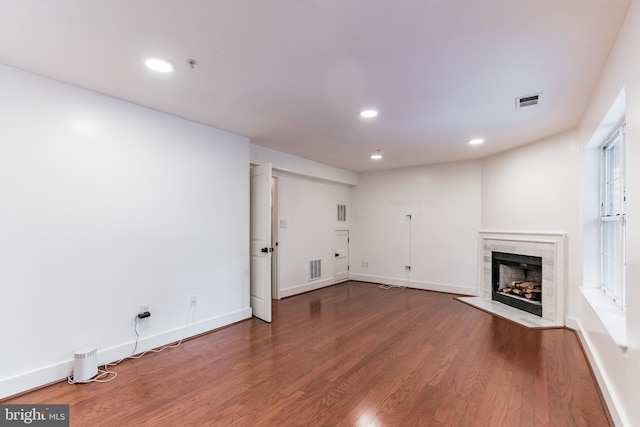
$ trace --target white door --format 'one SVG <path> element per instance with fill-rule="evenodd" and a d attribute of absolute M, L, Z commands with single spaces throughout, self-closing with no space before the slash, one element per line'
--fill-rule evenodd
<path fill-rule="evenodd" d="M 272 171 L 271 164 L 255 166 L 251 168 L 251 207 L 251 227 L 250 231 L 251 237 L 250 303 L 253 315 L 267 322 L 271 322 L 271 253 L 273 249 L 271 245 L 271 177 Z"/>
<path fill-rule="evenodd" d="M 334 276 L 334 283 L 345 281 L 349 279 L 349 230 L 334 230 L 333 244 L 334 248 L 334 270 L 333 268 Z"/>

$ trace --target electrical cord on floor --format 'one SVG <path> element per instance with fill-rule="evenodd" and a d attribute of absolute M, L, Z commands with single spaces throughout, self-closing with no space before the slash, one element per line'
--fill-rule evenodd
<path fill-rule="evenodd" d="M 115 366 L 128 359 L 139 359 L 149 353 L 158 353 L 166 349 L 178 347 L 183 341 L 189 327 L 195 320 L 196 307 L 193 307 L 187 314 L 186 324 L 185 325 L 182 336 L 177 343 L 170 345 L 164 346 L 158 349 L 151 349 L 136 355 L 136 353 L 140 337 L 138 330 L 138 322 L 140 318 L 137 314 L 134 319 L 134 331 L 136 335 L 136 339 L 134 344 L 134 348 L 131 355 L 123 358 L 115 362 L 104 364 L 104 370 L 98 369 L 98 375 L 95 377 L 89 380 L 80 383 L 96 382 L 105 383 L 113 380 L 118 376 L 117 372 L 113 371 L 108 368 L 111 366 Z M 74 384 L 78 383 L 73 380 L 73 375 L 68 375 L 68 384 Z M 104 378 L 112 374 L 110 378 Z"/>
<path fill-rule="evenodd" d="M 105 383 L 113 380 L 119 375 L 115 372 L 107 370 L 107 365 L 105 365 L 105 370 L 98 369 L 98 374 L 94 378 L 84 381 L 75 382 L 73 378 L 73 374 L 68 376 L 68 384 L 86 383 L 93 382 Z M 105 379 L 109 375 L 114 375 L 110 377 Z"/>
<path fill-rule="evenodd" d="M 379 284 L 378 287 L 385 290 L 394 289 L 404 289 L 407 287 L 400 285 L 381 284 Z"/>
<path fill-rule="evenodd" d="M 404 288 L 408 286 L 410 282 L 410 276 L 412 267 L 413 269 L 412 258 L 412 220 L 413 219 L 409 220 L 409 236 L 408 257 L 408 264 L 410 268 L 406 273 L 406 281 L 405 286 L 401 286 L 399 287 Z"/>
<path fill-rule="evenodd" d="M 185 327 L 184 327 L 182 336 L 178 342 L 170 345 L 164 346 L 158 349 L 151 349 L 143 352 L 139 354 L 136 354 L 137 349 L 140 336 L 137 329 L 139 317 L 136 314 L 135 320 L 134 331 L 136 335 L 136 339 L 133 351 L 131 355 L 121 359 L 115 362 L 105 364 L 105 369 L 109 366 L 114 366 L 119 364 L 123 361 L 129 359 L 140 359 L 145 355 L 149 353 L 158 353 L 166 349 L 178 347 L 183 341 L 186 335 L 186 333 L 190 325 L 195 319 L 195 314 L 196 308 L 192 306 L 192 309 L 188 312 Z M 189 319 L 191 316 L 191 322 Z"/>

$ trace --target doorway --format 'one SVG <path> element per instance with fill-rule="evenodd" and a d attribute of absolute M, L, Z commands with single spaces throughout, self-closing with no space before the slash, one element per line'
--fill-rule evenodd
<path fill-rule="evenodd" d="M 349 230 L 343 229 L 334 229 L 333 244 L 334 253 L 333 272 L 334 284 L 337 283 L 349 280 Z"/>

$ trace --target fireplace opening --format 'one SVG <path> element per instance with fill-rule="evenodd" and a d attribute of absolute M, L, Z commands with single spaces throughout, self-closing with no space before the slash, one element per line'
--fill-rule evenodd
<path fill-rule="evenodd" d="M 538 316 L 542 317 L 542 258 L 538 257 L 498 252 L 492 252 L 492 299 Z"/>

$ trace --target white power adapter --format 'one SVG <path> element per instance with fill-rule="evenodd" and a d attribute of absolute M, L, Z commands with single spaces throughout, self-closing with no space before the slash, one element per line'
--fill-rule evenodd
<path fill-rule="evenodd" d="M 82 383 L 89 382 L 96 376 L 98 371 L 97 358 L 97 347 L 85 347 L 78 350 L 74 353 L 73 370 L 73 383 Z"/>

